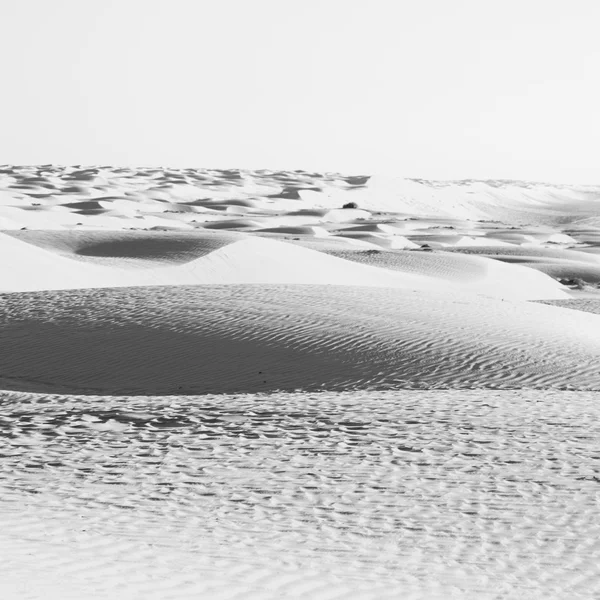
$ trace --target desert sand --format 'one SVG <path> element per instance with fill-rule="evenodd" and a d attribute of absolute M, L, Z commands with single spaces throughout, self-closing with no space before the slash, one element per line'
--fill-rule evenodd
<path fill-rule="evenodd" d="M 598 316 L 524 301 L 561 301 L 600 297 L 600 257 L 599 188 L 556 186 L 515 182 L 429 182 L 309 173 L 47 167 L 3 167 L 1 175 L 0 291 L 4 293 L 1 314 L 3 338 L 12 351 L 0 355 L 0 383 L 9 390 L 109 393 L 211 393 L 268 391 L 478 387 L 600 389 Z"/>
<path fill-rule="evenodd" d="M 0 481 L 0 551 L 11 555 L 0 569 L 0 595 L 4 598 L 593 598 L 600 590 L 600 546 L 594 499 L 600 474 L 592 442 L 600 380 L 600 187 L 508 181 L 436 181 L 303 172 L 47 166 L 0 167 L 0 433 L 7 444 Z"/>

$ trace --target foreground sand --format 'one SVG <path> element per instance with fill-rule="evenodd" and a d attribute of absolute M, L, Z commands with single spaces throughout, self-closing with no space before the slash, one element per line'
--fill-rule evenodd
<path fill-rule="evenodd" d="M 489 600 L 525 598 L 529 600 L 592 600 L 600 595 L 600 525 L 598 519 L 598 448 L 600 414 L 597 393 L 542 391 L 424 391 L 177 397 L 58 396 L 14 394 L 2 395 L 4 456 L 0 465 L 0 597 L 15 599 L 205 599 L 412 600 Z"/>
<path fill-rule="evenodd" d="M 272 599 L 466 599 L 591 600 L 600 594 L 597 494 L 598 393 L 600 389 L 600 187 L 500 181 L 429 182 L 300 172 L 40 167 L 0 167 L 0 545 L 0 597 L 10 599 Z"/>

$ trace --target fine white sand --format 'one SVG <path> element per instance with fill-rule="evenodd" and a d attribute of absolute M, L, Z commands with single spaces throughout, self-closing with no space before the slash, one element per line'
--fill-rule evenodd
<path fill-rule="evenodd" d="M 3 394 L 2 399 L 0 483 L 0 597 L 9 599 L 178 600 L 278 600 L 282 598 L 370 600 L 516 599 L 539 600 L 591 600 L 600 594 L 597 448 L 600 415 L 597 393 L 542 391 L 411 391 L 393 392 L 146 397 L 66 396 Z"/>
<path fill-rule="evenodd" d="M 600 478 L 593 444 L 600 382 L 600 187 L 501 181 L 434 182 L 306 172 L 88 167 L 0 167 L 0 391 L 0 436 L 5 444 L 0 474 L 0 597 L 9 599 L 192 598 L 333 598 L 590 599 L 600 594 L 596 493 Z"/>

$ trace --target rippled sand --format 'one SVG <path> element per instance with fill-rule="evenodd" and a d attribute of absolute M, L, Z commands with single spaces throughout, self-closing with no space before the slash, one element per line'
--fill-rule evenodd
<path fill-rule="evenodd" d="M 0 327 L 6 351 L 0 353 L 0 388 L 41 392 L 109 394 L 187 394 L 293 391 L 388 389 L 463 389 L 468 388 L 600 390 L 600 317 L 594 314 L 528 302 L 509 302 L 472 296 L 411 290 L 341 286 L 204 285 L 200 286 L 75 290 L 0 295 Z"/>
<path fill-rule="evenodd" d="M 0 536 L 0 592 L 3 598 L 308 598 L 336 598 L 591 599 L 600 596 L 600 455 L 598 450 L 600 406 L 597 392 L 481 391 L 418 391 L 218 396 L 118 397 L 2 394 L 0 486 L 2 501 Z"/>
<path fill-rule="evenodd" d="M 0 391 L 0 412 L 0 600 L 336 599 L 591 600 L 600 597 L 600 390 L 600 187 L 509 181 L 432 181 L 296 171 L 34 166 L 0 166 Z"/>

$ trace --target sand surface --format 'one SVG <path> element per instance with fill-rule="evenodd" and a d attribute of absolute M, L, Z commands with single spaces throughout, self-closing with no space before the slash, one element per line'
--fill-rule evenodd
<path fill-rule="evenodd" d="M 511 181 L 442 182 L 306 172 L 47 166 L 0 167 L 0 391 L 0 491 L 0 597 L 16 600 L 46 598 L 242 598 L 592 599 L 600 595 L 597 428 L 600 379 L 600 186 L 567 186 Z"/>
<path fill-rule="evenodd" d="M 400 599 L 537 600 L 594 599 L 600 594 L 600 523 L 598 519 L 598 444 L 600 415 L 597 394 L 547 391 L 424 391 L 177 397 L 117 397 L 4 394 L 1 436 L 5 442 L 1 464 L 0 594 L 3 598 L 178 599 Z"/>
<path fill-rule="evenodd" d="M 308 285 L 204 285 L 192 287 L 165 287 L 77 290 L 0 295 L 0 324 L 3 340 L 11 351 L 0 354 L 0 383 L 5 389 L 122 394 L 225 393 L 254 391 L 297 390 L 504 388 L 550 388 L 600 390 L 600 315 L 537 304 L 418 290 L 407 291 L 390 288 Z"/>

